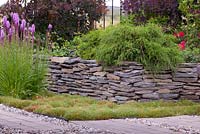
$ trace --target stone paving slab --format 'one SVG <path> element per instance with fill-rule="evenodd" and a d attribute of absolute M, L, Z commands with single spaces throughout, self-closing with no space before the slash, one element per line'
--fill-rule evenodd
<path fill-rule="evenodd" d="M 81 125 L 98 129 L 111 131 L 112 132 L 120 134 L 182 134 L 178 132 L 175 132 L 166 128 L 163 128 L 141 124 L 132 123 L 122 119 L 118 119 L 116 120 L 111 120 L 93 121 L 76 121 L 72 122 L 75 123 L 79 125 Z"/>
<path fill-rule="evenodd" d="M 47 122 L 42 121 L 37 119 L 26 116 L 20 115 L 15 113 L 7 112 L 6 112 L 2 110 L 0 110 L 0 124 L 13 128 L 18 128 L 28 131 L 44 131 L 58 129 L 65 129 L 61 126 L 60 126 Z"/>

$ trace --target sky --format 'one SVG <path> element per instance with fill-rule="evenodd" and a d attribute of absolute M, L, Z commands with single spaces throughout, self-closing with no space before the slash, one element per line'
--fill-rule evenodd
<path fill-rule="evenodd" d="M 118 6 L 119 8 L 120 4 L 120 0 L 113 0 L 114 2 L 114 6 Z M 112 4 L 112 0 L 106 0 L 107 2 L 107 6 L 111 6 Z M 0 5 L 1 5 L 7 2 L 9 0 L 0 0 Z"/>

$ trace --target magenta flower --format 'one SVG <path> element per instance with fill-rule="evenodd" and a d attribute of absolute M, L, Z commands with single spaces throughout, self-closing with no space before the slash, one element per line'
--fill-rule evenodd
<path fill-rule="evenodd" d="M 51 31 L 53 27 L 52 24 L 49 24 L 48 26 L 48 30 Z"/>

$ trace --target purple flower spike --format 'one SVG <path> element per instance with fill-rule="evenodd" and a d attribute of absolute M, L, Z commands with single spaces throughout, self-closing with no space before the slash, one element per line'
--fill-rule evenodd
<path fill-rule="evenodd" d="M 21 31 L 24 31 L 26 26 L 26 21 L 27 20 L 23 19 L 20 26 Z"/>
<path fill-rule="evenodd" d="M 17 13 L 13 13 L 12 18 L 13 22 L 15 26 L 15 28 L 18 28 L 19 24 L 19 19 L 20 21 L 19 14 Z"/>
<path fill-rule="evenodd" d="M 6 26 L 5 26 L 7 30 L 11 27 L 9 26 L 11 26 L 9 21 L 7 21 L 6 24 Z"/>
<path fill-rule="evenodd" d="M 53 27 L 52 24 L 49 24 L 48 26 L 48 30 L 51 31 Z"/>
<path fill-rule="evenodd" d="M 32 32 L 32 27 L 30 27 L 28 28 L 29 32 L 33 33 Z"/>
<path fill-rule="evenodd" d="M 3 23 L 3 26 L 6 27 L 7 20 L 7 16 L 3 16 L 3 21 L 2 19 Z"/>
<path fill-rule="evenodd" d="M 9 28 L 8 35 L 11 36 L 13 35 L 13 29 L 11 28 Z"/>
<path fill-rule="evenodd" d="M 13 29 L 11 28 L 9 28 L 8 32 L 9 42 L 11 42 L 13 33 Z"/>
<path fill-rule="evenodd" d="M 3 41 L 4 41 L 5 35 L 4 30 L 2 29 L 0 29 L 0 40 Z"/>
<path fill-rule="evenodd" d="M 35 32 L 35 25 L 33 23 L 31 29 L 32 27 L 32 31 L 31 31 L 33 35 Z"/>

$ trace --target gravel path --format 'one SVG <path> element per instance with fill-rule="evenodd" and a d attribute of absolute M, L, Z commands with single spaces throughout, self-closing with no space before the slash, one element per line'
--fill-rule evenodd
<path fill-rule="evenodd" d="M 91 128 L 78 125 L 75 124 L 61 119 L 53 118 L 46 116 L 36 114 L 28 112 L 18 109 L 10 107 L 0 104 L 0 134 L 115 134 L 113 133 L 105 130 L 103 131 L 96 129 Z"/>
<path fill-rule="evenodd" d="M 75 121 L 69 122 L 65 120 L 61 119 L 53 118 L 47 116 L 35 114 L 18 109 L 10 107 L 0 104 L 0 134 L 200 134 L 200 116 L 181 116 L 162 118 L 149 118 L 143 119 L 145 118 L 139 119 L 115 119 L 100 121 Z"/>

